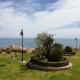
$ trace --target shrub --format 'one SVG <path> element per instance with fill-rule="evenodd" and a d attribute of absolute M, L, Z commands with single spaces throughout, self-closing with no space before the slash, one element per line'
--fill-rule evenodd
<path fill-rule="evenodd" d="M 41 59 L 44 59 L 45 57 L 43 51 L 44 53 L 43 49 L 39 48 L 37 48 L 31 53 L 33 53 L 33 57 L 37 57 Z"/>
<path fill-rule="evenodd" d="M 38 34 L 38 35 L 35 39 L 39 48 L 41 48 L 50 47 L 53 43 L 54 39 L 52 38 L 53 36 L 54 35 L 50 34 L 43 32 L 45 33 Z"/>
<path fill-rule="evenodd" d="M 37 43 L 39 50 L 39 52 L 41 55 L 45 55 L 46 58 L 49 56 L 50 50 L 53 44 L 54 39 L 52 38 L 53 36 L 53 34 L 49 34 L 44 32 L 45 33 L 38 34 L 38 35 L 35 39 Z"/>
<path fill-rule="evenodd" d="M 62 58 L 62 51 L 63 53 L 62 49 L 63 51 L 63 46 L 61 44 L 57 43 L 53 44 L 54 38 L 53 40 L 53 35 L 52 34 L 42 33 L 40 34 L 38 34 L 37 38 L 36 36 L 36 41 L 38 45 L 38 47 L 36 51 L 38 54 L 39 52 L 38 57 L 39 55 L 42 60 L 44 57 L 50 61 L 56 61 L 56 62 L 61 60 Z"/>
<path fill-rule="evenodd" d="M 7 47 L 6 51 L 9 55 L 11 52 L 12 51 L 8 48 Z"/>
<path fill-rule="evenodd" d="M 61 67 L 65 66 L 69 64 L 69 61 L 65 58 L 62 56 L 63 52 L 63 46 L 61 44 L 57 43 L 53 44 L 54 39 L 52 37 L 54 36 L 46 33 L 40 33 L 42 34 L 38 34 L 37 38 L 36 36 L 36 41 L 38 45 L 38 49 L 37 47 L 33 53 L 37 54 L 33 56 L 35 57 L 31 57 L 31 59 L 27 65 L 28 66 L 32 67 L 30 68 L 34 67 L 32 68 L 37 67 L 38 70 L 40 67 L 46 68 L 45 67 L 49 68 L 50 67 Z"/>
<path fill-rule="evenodd" d="M 0 48 L 0 54 L 4 53 L 3 52 Z"/>
<path fill-rule="evenodd" d="M 15 52 L 20 52 L 21 54 L 22 50 L 20 49 L 14 49 L 10 51 Z M 24 53 L 26 53 L 26 50 L 23 50 Z"/>
<path fill-rule="evenodd" d="M 63 45 L 59 43 L 54 43 L 53 48 L 63 49 Z"/>
<path fill-rule="evenodd" d="M 64 52 L 72 52 L 72 47 L 68 46 L 66 46 L 64 50 Z"/>
<path fill-rule="evenodd" d="M 50 53 L 49 57 L 48 58 L 49 61 L 53 61 L 57 62 L 62 60 L 62 56 L 63 52 L 61 49 L 57 48 L 53 48 Z"/>
<path fill-rule="evenodd" d="M 57 43 L 55 43 L 52 48 L 50 52 L 50 56 L 49 54 L 48 59 L 50 61 L 55 61 L 56 62 L 61 61 L 63 52 L 63 46 L 61 44 Z"/>

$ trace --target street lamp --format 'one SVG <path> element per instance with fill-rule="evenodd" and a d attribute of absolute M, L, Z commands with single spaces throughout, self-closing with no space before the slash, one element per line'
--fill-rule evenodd
<path fill-rule="evenodd" d="M 73 39 L 76 41 L 76 53 L 77 51 L 77 38 Z"/>
<path fill-rule="evenodd" d="M 23 63 L 23 37 L 24 33 L 23 35 L 23 29 L 21 29 L 21 33 L 20 34 L 22 37 L 22 56 L 21 60 Z"/>

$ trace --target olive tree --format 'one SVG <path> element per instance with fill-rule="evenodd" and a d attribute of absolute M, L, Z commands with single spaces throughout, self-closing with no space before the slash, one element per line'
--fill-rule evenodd
<path fill-rule="evenodd" d="M 35 39 L 37 43 L 38 47 L 40 50 L 40 54 L 41 54 L 47 57 L 49 56 L 50 50 L 53 44 L 54 39 L 53 38 L 53 34 L 49 34 L 44 32 L 45 33 L 38 34 L 36 38 Z"/>
<path fill-rule="evenodd" d="M 36 38 L 35 39 L 37 43 L 38 47 L 37 52 L 40 57 L 40 59 L 43 59 L 44 56 L 48 61 L 60 61 L 62 58 L 63 49 L 62 51 L 62 45 L 58 43 L 53 44 L 54 40 L 53 38 L 53 34 L 49 34 L 44 32 L 45 33 L 38 34 Z"/>

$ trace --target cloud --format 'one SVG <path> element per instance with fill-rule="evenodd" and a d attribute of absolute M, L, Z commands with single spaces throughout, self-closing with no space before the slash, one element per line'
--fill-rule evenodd
<path fill-rule="evenodd" d="M 23 28 L 24 30 L 25 37 L 35 37 L 37 33 L 44 32 L 49 32 L 57 35 L 55 36 L 57 37 L 74 37 L 79 36 L 80 31 L 78 25 L 79 27 L 80 17 L 80 1 L 78 0 L 79 1 L 73 0 L 23 0 L 21 1 L 17 0 L 11 1 L 13 0 L 6 0 L 8 1 L 4 0 L 5 1 L 0 0 L 1 5 L 0 6 L 0 29 L 1 27 L 2 31 L 0 31 L 0 36 L 3 37 L 19 37 L 20 29 Z M 75 24 L 75 28 L 74 26 Z M 70 27 L 71 26 L 73 27 Z"/>
<path fill-rule="evenodd" d="M 71 24 L 65 26 L 65 28 L 70 28 L 68 29 L 75 28 L 73 29 L 77 28 L 80 29 L 80 20 L 79 22 L 75 22 Z"/>
<path fill-rule="evenodd" d="M 25 13 L 29 14 L 33 14 L 34 12 L 47 11 L 51 10 L 52 8 L 52 10 L 57 8 L 57 7 L 59 4 L 60 0 L 23 0 L 25 1 L 21 0 L 23 1 L 15 0 L 14 0 L 14 4 L 11 6 L 13 7 L 19 11 L 25 12 Z M 54 5 L 54 7 L 51 6 Z M 24 5 L 24 6 L 23 7 L 23 5 Z"/>
<path fill-rule="evenodd" d="M 40 20 L 39 21 L 43 22 L 40 24 L 44 23 L 47 24 L 48 28 L 47 31 L 50 32 L 58 34 L 57 38 L 58 37 L 61 37 L 62 34 L 62 37 L 72 37 L 76 36 L 79 37 L 79 31 L 80 33 L 79 29 L 80 30 L 78 21 L 79 23 L 80 21 L 80 1 L 77 1 L 77 2 L 74 0 L 67 0 L 63 2 L 63 5 L 56 10 L 51 13 L 46 14 L 48 13 L 47 12 L 45 13 L 38 13 L 34 14 L 38 16 L 36 17 Z M 72 28 L 72 30 L 70 26 L 74 26 Z M 67 26 L 68 29 L 66 29 Z M 67 35 L 69 36 L 64 36 Z M 74 27 L 75 25 L 75 29 Z"/>

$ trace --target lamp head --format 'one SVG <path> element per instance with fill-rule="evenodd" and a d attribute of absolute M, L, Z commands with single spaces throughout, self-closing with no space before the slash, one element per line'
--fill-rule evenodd
<path fill-rule="evenodd" d="M 21 31 L 20 35 L 25 35 L 23 33 L 23 29 L 21 29 Z"/>

